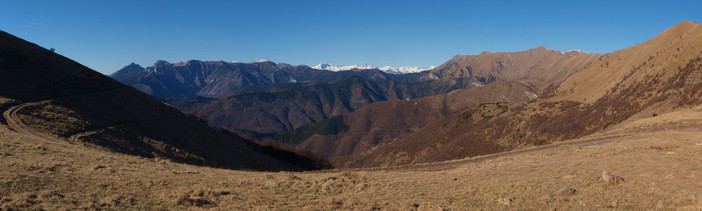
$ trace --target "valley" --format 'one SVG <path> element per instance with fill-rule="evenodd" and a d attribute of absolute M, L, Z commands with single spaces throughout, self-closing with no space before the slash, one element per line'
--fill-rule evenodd
<path fill-rule="evenodd" d="M 588 36 L 598 37 L 575 46 L 618 46 L 603 37 L 638 29 L 634 27 L 619 31 L 591 30 L 587 36 L 568 31 L 594 25 L 564 27 L 542 33 L 547 27 L 520 28 L 518 16 L 504 16 L 510 21 L 494 20 L 487 25 L 467 30 L 461 24 L 402 33 L 405 13 L 386 13 L 381 20 L 362 9 L 344 15 L 345 21 L 369 19 L 347 26 L 366 25 L 370 30 L 326 31 L 340 20 L 337 14 L 322 16 L 330 22 L 302 20 L 310 25 L 296 25 L 300 17 L 312 17 L 289 4 L 282 17 L 272 5 L 263 5 L 276 24 L 257 26 L 250 11 L 264 11 L 223 2 L 218 7 L 193 5 L 187 16 L 172 20 L 189 27 L 184 31 L 163 21 L 147 25 L 113 24 L 132 27 L 127 33 L 102 32 L 73 38 L 86 44 L 46 46 L 52 42 L 20 29 L 22 37 L 41 40 L 34 43 L 0 30 L 0 211 L 9 210 L 577 210 L 610 209 L 633 210 L 702 210 L 702 70 L 702 23 L 683 20 L 645 39 L 609 53 L 588 53 L 578 50 L 555 50 Z M 88 37 L 113 45 L 107 67 L 131 57 L 135 61 L 107 76 L 67 57 L 89 53 L 91 63 L 103 57 Z M 426 66 L 426 61 L 454 54 L 438 54 L 436 49 L 455 49 L 470 42 L 471 48 L 495 45 L 493 49 L 538 46 L 519 51 L 478 53 L 445 57 L 439 66 Z M 473 19 L 461 13 L 426 13 L 416 24 Z M 227 17 L 228 25 L 194 31 L 212 19 L 192 24 L 190 14 Z M 223 52 L 246 59 L 264 54 L 280 62 L 261 59 L 246 63 L 212 58 Z M 361 64 L 359 57 L 375 64 L 404 61 L 396 66 L 333 65 L 316 60 L 338 64 Z M 151 34 L 149 28 L 163 23 L 171 27 L 159 34 Z M 467 14 L 483 14 L 477 5 L 463 5 Z M 530 39 L 560 46 L 554 50 L 535 44 Z M 662 19 L 638 27 L 652 27 L 671 22 Z M 415 47 L 431 51 L 421 56 L 413 55 Z M 127 44 L 113 40 L 125 37 L 139 42 Z M 35 28 L 54 26 L 37 22 L 30 25 Z M 144 60 L 157 61 L 151 66 L 139 66 Z M 59 39 L 72 31 L 55 31 Z M 462 36 L 478 40 L 456 42 Z M 317 66 L 290 65 L 300 61 Z M 231 18 L 240 13 L 249 15 L 244 18 Z M 389 29 L 373 28 L 391 23 Z M 518 32 L 502 25 L 523 29 Z M 434 7 L 427 1 L 426 10 Z M 527 8 L 547 7 L 539 4 Z"/>

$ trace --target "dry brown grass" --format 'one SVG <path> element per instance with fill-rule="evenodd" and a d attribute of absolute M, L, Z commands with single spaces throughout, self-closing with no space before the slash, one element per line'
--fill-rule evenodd
<path fill-rule="evenodd" d="M 379 145 L 353 158 L 363 162 L 354 162 L 361 166 L 377 166 L 441 161 L 542 145 L 576 138 L 607 130 L 623 122 L 628 122 L 698 105 L 702 102 L 702 59 L 699 54 L 702 50 L 702 25 L 690 22 L 683 22 L 665 31 L 647 42 L 609 54 L 603 55 L 556 87 L 552 87 L 544 97 L 519 105 L 512 105 L 509 114 L 493 120 L 470 124 L 458 120 L 462 116 L 456 115 L 434 121 L 410 134 Z"/>
<path fill-rule="evenodd" d="M 625 136 L 584 145 L 575 145 L 512 156 L 508 154 L 494 159 L 437 169 L 410 168 L 378 170 L 336 170 L 324 172 L 273 173 L 238 171 L 191 166 L 158 159 L 149 159 L 113 153 L 62 142 L 52 141 L 12 132 L 0 125 L 0 209 L 209 209 L 304 209 L 327 210 L 332 209 L 451 210 L 482 209 L 500 210 L 511 209 L 656 209 L 675 208 L 702 209 L 702 159 L 698 156 L 702 149 L 702 133 L 698 129 L 702 124 L 702 107 L 634 121 L 615 128 L 607 134 L 594 135 L 630 134 Z M 602 181 L 602 171 L 608 171 L 625 179 L 617 184 Z M 563 187 L 577 190 L 569 194 L 555 194 Z"/>

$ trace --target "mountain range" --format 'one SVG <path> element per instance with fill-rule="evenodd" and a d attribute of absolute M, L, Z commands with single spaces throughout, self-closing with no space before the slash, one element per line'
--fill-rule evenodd
<path fill-rule="evenodd" d="M 521 52 L 513 53 L 485 53 L 475 56 L 457 56 L 431 71 L 398 75 L 392 74 L 376 69 L 354 69 L 335 72 L 311 69 L 306 66 L 293 66 L 264 60 L 251 63 L 202 62 L 193 60 L 185 63 L 172 64 L 160 61 L 151 67 L 141 68 L 133 64 L 127 66 L 111 75 L 114 78 L 174 105 L 184 112 L 197 114 L 206 118 L 212 127 L 221 127 L 231 130 L 245 130 L 260 133 L 275 133 L 288 131 L 335 116 L 346 114 L 357 110 L 371 103 L 389 100 L 404 100 L 447 93 L 453 90 L 480 86 L 501 80 L 522 82 L 535 89 L 532 95 L 537 95 L 547 86 L 557 83 L 598 54 L 588 54 L 577 51 L 563 52 L 540 47 Z M 299 80 L 281 80 L 296 75 Z M 334 69 L 330 65 L 317 65 L 321 68 Z M 245 80 L 232 75 L 246 75 Z M 372 66 L 353 66 L 363 68 L 372 68 Z"/>
<path fill-rule="evenodd" d="M 425 67 L 415 67 L 405 66 L 401 67 L 391 66 L 387 66 L 379 67 L 371 65 L 350 65 L 346 66 L 340 65 L 334 65 L 326 63 L 319 63 L 319 64 L 312 66 L 312 68 L 322 70 L 336 71 L 340 71 L 356 69 L 378 69 L 385 72 L 393 74 L 397 74 L 416 73 L 433 69 L 435 68 L 435 66 Z"/>
<path fill-rule="evenodd" d="M 305 66 L 294 66 L 282 63 L 276 63 L 264 60 L 248 63 L 216 61 L 204 61 L 192 60 L 185 62 L 171 63 L 160 60 L 152 66 L 144 68 L 136 64 L 130 64 L 109 76 L 125 84 L 135 87 L 143 92 L 156 97 L 189 98 L 198 96 L 207 97 L 221 97 L 233 95 L 238 90 L 245 87 L 260 85 L 267 85 L 283 83 L 329 82 L 353 76 L 357 76 L 376 81 L 386 81 L 395 78 L 399 80 L 412 80 L 410 75 L 404 75 L 398 76 L 385 73 L 379 70 L 352 70 L 335 72 L 315 69 Z"/>
<path fill-rule="evenodd" d="M 444 83 L 452 83 L 458 79 L 469 81 L 476 86 L 457 90 L 443 94 L 408 100 L 379 102 L 343 116 L 343 122 L 349 126 L 348 130 L 334 134 L 310 136 L 299 144 L 301 148 L 325 158 L 340 167 L 356 167 L 345 162 L 349 159 L 362 154 L 379 145 L 401 137 L 408 136 L 430 123 L 460 112 L 471 107 L 496 102 L 514 104 L 534 100 L 541 96 L 545 88 L 558 84 L 592 61 L 598 59 L 601 55 L 572 52 L 568 53 L 539 47 L 519 52 L 484 53 L 477 55 L 456 56 L 422 76 L 426 79 Z"/>
<path fill-rule="evenodd" d="M 589 54 L 579 51 L 564 52 L 539 47 L 520 52 L 484 53 L 477 55 L 456 56 L 438 67 L 418 74 L 418 81 L 446 84 L 461 80 L 462 89 L 423 98 L 397 99 L 381 102 L 364 101 L 367 105 L 299 124 L 290 124 L 283 129 L 264 131 L 254 127 L 240 127 L 226 123 L 237 121 L 209 122 L 213 126 L 262 132 L 290 131 L 276 136 L 255 134 L 251 138 L 273 138 L 329 160 L 337 167 L 364 167 L 440 161 L 520 149 L 531 146 L 537 146 L 580 137 L 601 131 L 628 119 L 669 112 L 686 105 L 696 105 L 696 90 L 689 88 L 695 85 L 695 59 L 701 49 L 696 49 L 698 23 L 683 22 L 665 31 L 647 42 L 609 54 Z M 228 115 L 215 112 L 226 107 L 238 110 L 235 103 L 226 103 L 216 99 L 218 107 L 204 110 L 220 119 L 226 119 Z M 328 127 L 331 122 L 322 120 L 336 115 L 343 115 L 333 121 L 333 128 L 344 128 L 330 132 L 316 129 Z M 301 126 L 308 122 L 326 126 Z M 288 120 L 302 118 L 288 116 Z M 241 114 L 230 116 L 247 116 Z"/>

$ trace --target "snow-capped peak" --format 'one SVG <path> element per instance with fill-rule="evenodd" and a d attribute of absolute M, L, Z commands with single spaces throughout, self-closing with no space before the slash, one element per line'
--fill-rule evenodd
<path fill-rule="evenodd" d="M 574 49 L 572 49 L 567 51 L 553 50 L 559 52 L 561 54 L 571 53 L 576 54 L 586 54 L 586 52 L 580 50 Z"/>
<path fill-rule="evenodd" d="M 341 71 L 355 69 L 378 69 L 385 72 L 393 74 L 399 74 L 414 73 L 432 69 L 436 66 L 431 66 L 427 68 L 425 67 L 413 67 L 403 66 L 405 67 L 386 66 L 378 68 L 377 66 L 370 65 L 366 64 L 362 65 L 350 65 L 346 66 L 338 65 L 333 65 L 326 63 L 319 63 L 311 68 L 322 70 L 337 71 Z"/>
<path fill-rule="evenodd" d="M 387 66 L 379 68 L 379 70 L 389 73 L 393 74 L 397 74 L 416 73 L 436 68 L 434 67 L 436 66 L 422 67 L 412 67 L 406 66 L 400 67 L 390 66 Z"/>
<path fill-rule="evenodd" d="M 320 63 L 314 66 L 312 66 L 312 68 L 322 70 L 327 70 L 331 67 L 333 66 L 330 64 L 324 63 Z"/>
<path fill-rule="evenodd" d="M 365 64 L 366 65 L 353 65 L 345 66 L 337 65 L 333 65 L 326 63 L 320 63 L 312 67 L 312 68 L 322 70 L 337 71 L 341 71 L 355 69 L 375 69 L 378 67 L 374 66 Z"/>
<path fill-rule="evenodd" d="M 264 59 L 260 59 L 253 62 L 254 63 L 258 63 L 269 62 L 269 60 Z"/>

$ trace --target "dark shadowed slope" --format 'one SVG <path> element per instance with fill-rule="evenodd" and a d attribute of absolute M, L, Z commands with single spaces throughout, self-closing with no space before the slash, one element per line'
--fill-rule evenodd
<path fill-rule="evenodd" d="M 64 140 L 72 143 L 105 149 L 111 151 L 147 157 L 160 157 L 180 162 L 237 169 L 292 170 L 297 168 L 284 162 L 253 151 L 246 146 L 245 140 L 221 133 L 183 114 L 177 110 L 152 98 L 145 94 L 111 79 L 64 57 L 4 32 L 0 32 L 0 93 L 3 111 L 7 123 L 18 132 L 47 138 Z"/>

